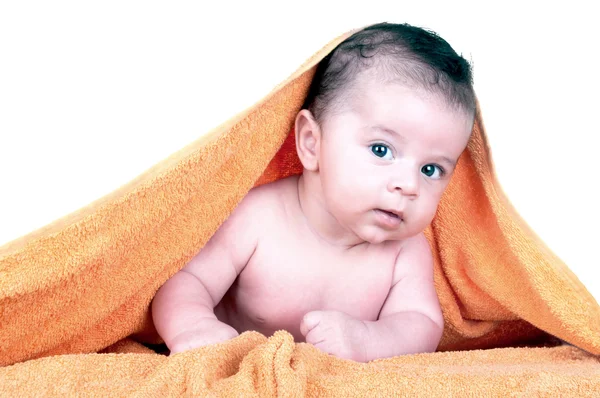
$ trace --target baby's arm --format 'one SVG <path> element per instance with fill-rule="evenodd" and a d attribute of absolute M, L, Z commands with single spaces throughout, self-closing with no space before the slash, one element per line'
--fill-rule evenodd
<path fill-rule="evenodd" d="M 369 359 L 382 358 L 400 355 L 435 351 L 440 341 L 443 330 L 443 318 L 433 280 L 433 261 L 430 248 L 425 236 L 421 234 L 411 239 L 411 244 L 404 247 L 398 257 L 395 268 L 393 285 L 376 322 L 366 322 L 369 337 L 365 348 Z"/>
<path fill-rule="evenodd" d="M 228 340 L 238 335 L 235 329 L 217 319 L 214 313 L 214 308 L 221 300 L 245 266 L 252 255 L 258 240 L 255 226 L 251 222 L 252 206 L 256 201 L 255 195 L 251 191 L 202 249 L 185 267 L 166 282 L 158 291 L 152 302 L 152 316 L 157 331 L 173 354 L 198 347 Z"/>
<path fill-rule="evenodd" d="M 406 354 L 436 351 L 443 329 L 443 319 L 433 282 L 433 263 L 430 249 L 425 237 L 420 235 L 406 242 L 396 261 L 392 287 L 381 311 L 377 321 L 362 321 L 340 311 L 313 311 L 306 314 L 301 321 L 300 329 L 307 342 L 325 352 L 344 358 L 362 362 Z"/>

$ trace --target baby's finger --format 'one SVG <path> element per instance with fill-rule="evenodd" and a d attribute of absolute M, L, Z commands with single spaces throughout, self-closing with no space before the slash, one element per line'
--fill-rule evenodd
<path fill-rule="evenodd" d="M 319 344 L 323 344 L 326 339 L 322 329 L 321 327 L 316 327 L 309 331 L 305 337 L 305 342 L 315 346 Z"/>
<path fill-rule="evenodd" d="M 320 311 L 313 311 L 304 315 L 301 321 L 300 328 L 302 335 L 306 337 L 310 331 L 318 325 L 320 321 Z"/>
<path fill-rule="evenodd" d="M 331 344 L 326 341 L 318 341 L 320 342 L 311 343 L 312 345 L 320 351 L 326 354 L 330 354 L 335 355 L 335 352 Z"/>

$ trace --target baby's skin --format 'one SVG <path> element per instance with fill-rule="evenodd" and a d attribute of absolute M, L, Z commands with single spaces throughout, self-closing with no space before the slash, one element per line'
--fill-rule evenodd
<path fill-rule="evenodd" d="M 287 330 L 299 342 L 306 342 L 329 354 L 360 362 L 406 354 L 436 351 L 443 329 L 443 319 L 433 280 L 433 262 L 430 248 L 422 231 L 431 221 L 459 157 L 467 144 L 473 117 L 450 107 L 440 97 L 395 84 L 380 85 L 376 80 L 364 79 L 359 86 L 364 93 L 319 125 L 308 110 L 301 110 L 296 119 L 296 143 L 304 173 L 252 189 L 200 252 L 160 288 L 152 304 L 152 315 L 157 331 L 173 354 L 232 339 L 244 331 L 255 330 L 268 336 L 279 330 Z"/>

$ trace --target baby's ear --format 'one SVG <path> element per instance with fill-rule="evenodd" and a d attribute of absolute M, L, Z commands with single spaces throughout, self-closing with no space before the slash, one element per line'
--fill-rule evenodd
<path fill-rule="evenodd" d="M 295 122 L 295 136 L 297 152 L 300 160 L 306 170 L 313 171 L 319 171 L 319 155 L 321 132 L 320 127 L 311 112 L 307 109 L 303 109 L 297 114 Z"/>

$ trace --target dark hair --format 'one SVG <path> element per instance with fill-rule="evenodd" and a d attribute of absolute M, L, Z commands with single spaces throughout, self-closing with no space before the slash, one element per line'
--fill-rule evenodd
<path fill-rule="evenodd" d="M 319 63 L 303 108 L 310 109 L 317 121 L 321 122 L 324 114 L 337 106 L 341 105 L 340 96 L 343 90 L 350 88 L 360 73 L 374 67 L 378 68 L 377 76 L 387 79 L 401 79 L 403 83 L 442 95 L 448 105 L 471 113 L 475 111 L 476 103 L 473 87 L 471 67 L 468 61 L 458 55 L 446 41 L 433 32 L 406 24 L 379 23 L 366 28 L 354 34 L 340 44 Z"/>

